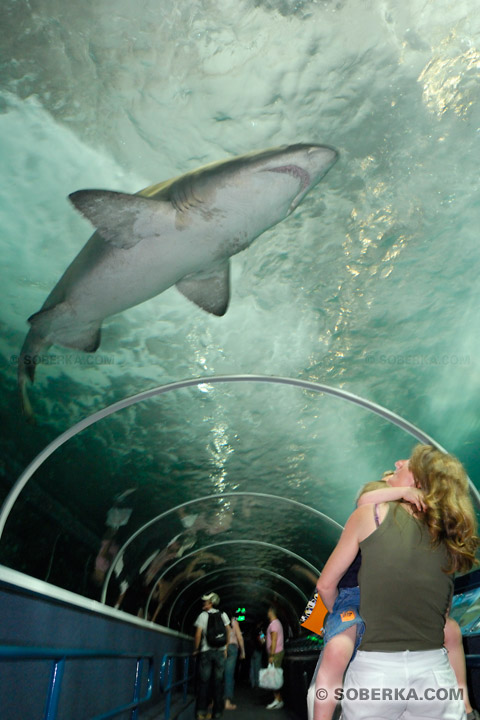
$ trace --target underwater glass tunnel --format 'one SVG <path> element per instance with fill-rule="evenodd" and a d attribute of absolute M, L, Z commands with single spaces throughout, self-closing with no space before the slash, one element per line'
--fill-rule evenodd
<path fill-rule="evenodd" d="M 428 2 L 381 0 L 178 0 L 174 3 L 87 0 L 68 6 L 58 0 L 5 0 L 0 11 L 0 216 L 2 228 L 0 370 L 1 389 L 0 576 L 9 579 L 11 571 L 158 627 L 190 637 L 204 592 L 215 591 L 228 609 L 245 608 L 245 624 L 263 622 L 270 604 L 279 605 L 292 638 L 299 636 L 298 620 L 365 482 L 379 478 L 419 442 L 430 442 L 457 456 L 467 469 L 474 506 L 480 519 L 480 342 L 478 330 L 479 282 L 480 17 L 470 0 Z M 468 623 L 480 618 L 480 599 L 469 608 Z"/>

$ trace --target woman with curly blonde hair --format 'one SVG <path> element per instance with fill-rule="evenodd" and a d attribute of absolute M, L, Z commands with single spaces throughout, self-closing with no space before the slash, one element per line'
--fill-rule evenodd
<path fill-rule="evenodd" d="M 359 573 L 360 613 L 365 623 L 365 632 L 359 649 L 346 674 L 343 695 L 343 720 L 394 720 L 407 717 L 411 720 L 466 720 L 465 707 L 444 646 L 444 627 L 453 591 L 452 574 L 457 571 L 465 572 L 473 567 L 478 543 L 475 516 L 468 494 L 468 479 L 458 459 L 429 446 L 423 445 L 415 447 L 410 460 L 397 460 L 395 473 L 387 480 L 390 486 L 415 486 L 423 492 L 424 506 L 421 511 L 409 502 L 382 502 L 357 508 L 349 518 L 338 544 L 326 564 L 317 587 L 327 608 L 331 609 L 336 598 L 338 582 L 360 549 L 362 561 Z"/>
<path fill-rule="evenodd" d="M 473 567 L 478 543 L 476 535 L 476 518 L 469 495 L 468 478 L 463 466 L 457 458 L 428 445 L 418 445 L 414 450 L 409 461 L 409 468 L 415 479 L 415 485 L 424 492 L 424 499 L 426 506 L 422 519 L 427 526 L 433 544 L 445 543 L 448 559 L 447 573 L 466 572 Z"/>

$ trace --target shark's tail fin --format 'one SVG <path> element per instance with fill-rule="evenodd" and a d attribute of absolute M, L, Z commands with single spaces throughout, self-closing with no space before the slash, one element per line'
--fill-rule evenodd
<path fill-rule="evenodd" d="M 27 422 L 31 424 L 35 424 L 35 418 L 32 406 L 29 399 L 27 391 L 27 382 L 34 382 L 35 371 L 38 360 L 38 354 L 41 350 L 45 350 L 50 344 L 42 337 L 31 328 L 27 335 L 18 359 L 18 383 L 22 410 Z"/>

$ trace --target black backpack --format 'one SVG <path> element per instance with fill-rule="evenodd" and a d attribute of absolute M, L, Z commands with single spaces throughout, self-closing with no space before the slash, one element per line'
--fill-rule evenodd
<path fill-rule="evenodd" d="M 226 628 L 223 621 L 221 611 L 215 612 L 208 612 L 208 620 L 206 632 L 206 641 L 210 648 L 219 648 L 225 646 L 227 637 Z"/>

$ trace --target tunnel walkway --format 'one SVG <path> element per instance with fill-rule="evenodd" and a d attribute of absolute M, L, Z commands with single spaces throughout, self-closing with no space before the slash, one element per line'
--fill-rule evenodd
<path fill-rule="evenodd" d="M 273 693 L 268 691 L 257 688 L 251 688 L 242 683 L 238 683 L 235 688 L 235 703 L 237 706 L 237 710 L 225 710 L 223 716 L 223 720 L 286 720 L 293 717 L 288 713 L 288 709 L 285 707 L 279 710 L 267 710 L 265 706 L 273 700 Z"/>

